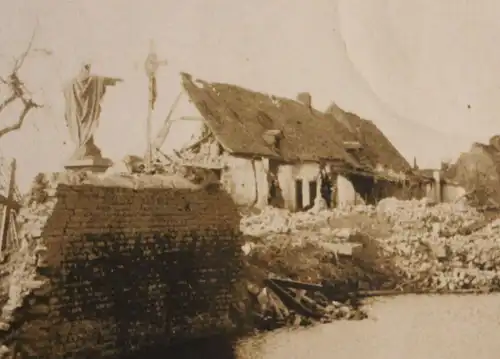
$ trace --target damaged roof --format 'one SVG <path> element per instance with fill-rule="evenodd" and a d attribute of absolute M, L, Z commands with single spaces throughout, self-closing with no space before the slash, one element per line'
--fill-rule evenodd
<path fill-rule="evenodd" d="M 347 116 L 343 119 L 331 112 L 322 112 L 314 109 L 301 102 L 290 99 L 273 96 L 243 88 L 235 85 L 220 83 L 210 83 L 199 79 L 195 80 L 188 73 L 182 73 L 182 84 L 192 102 L 203 117 L 208 127 L 225 150 L 233 154 L 254 155 L 280 159 L 287 162 L 304 161 L 340 161 L 353 167 L 372 171 L 378 163 L 396 171 L 412 169 L 406 161 L 371 121 L 362 120 L 355 115 L 341 111 Z M 279 146 L 275 146 L 268 138 L 270 133 L 280 132 Z M 360 150 L 353 151 L 346 148 L 347 142 L 359 142 L 363 145 Z"/>
<path fill-rule="evenodd" d="M 234 85 L 219 83 L 210 83 L 199 80 L 195 83 L 189 74 L 182 73 L 183 85 L 191 100 L 197 108 L 216 138 L 227 151 L 235 154 L 260 155 L 292 162 L 299 161 L 339 160 L 357 166 L 356 160 L 344 149 L 341 138 L 337 135 L 340 125 L 327 119 L 324 114 L 294 100 L 276 97 L 253 91 Z M 270 130 L 279 130 L 281 134 L 279 146 L 275 146 L 264 138 Z"/>
<path fill-rule="evenodd" d="M 327 109 L 326 114 L 335 118 L 344 125 L 350 133 L 355 136 L 362 146 L 362 150 L 359 153 L 371 167 L 375 168 L 379 165 L 397 172 L 408 172 L 412 170 L 411 166 L 404 157 L 384 134 L 372 121 L 363 119 L 357 115 L 340 109 L 334 102 Z"/>

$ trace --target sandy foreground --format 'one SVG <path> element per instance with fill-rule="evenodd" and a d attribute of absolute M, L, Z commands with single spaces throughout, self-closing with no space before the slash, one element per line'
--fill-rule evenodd
<path fill-rule="evenodd" d="M 285 330 L 267 334 L 262 338 L 249 340 L 239 346 L 240 359 L 293 359 L 321 358 L 352 359 L 462 359 L 496 359 L 500 357 L 500 295 L 495 295 L 437 296 L 409 296 L 372 300 L 369 306 L 371 319 L 360 321 L 342 321 L 293 331 Z"/>

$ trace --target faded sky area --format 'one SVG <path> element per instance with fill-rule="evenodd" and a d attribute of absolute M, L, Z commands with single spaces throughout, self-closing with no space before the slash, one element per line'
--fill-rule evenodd
<path fill-rule="evenodd" d="M 82 61 L 91 60 L 95 74 L 122 77 L 125 81 L 107 92 L 96 140 L 106 156 L 119 160 L 126 154 L 141 154 L 145 148 L 145 123 L 147 108 L 147 84 L 143 66 L 150 40 L 155 39 L 158 55 L 169 60 L 169 65 L 161 69 L 158 76 L 159 98 L 154 118 L 154 133 L 158 130 L 180 89 L 180 70 L 210 81 L 228 82 L 264 92 L 291 97 L 304 90 L 312 94 L 314 106 L 323 111 L 333 99 L 339 106 L 375 122 L 410 161 L 416 155 L 421 166 L 436 166 L 442 158 L 452 158 L 468 148 L 472 141 L 483 141 L 500 130 L 500 52 L 498 48 L 500 33 L 500 3 L 493 0 L 376 0 L 255 0 L 251 2 L 228 0 L 161 0 L 121 1 L 117 0 L 45 1 L 19 0 L 5 3 L 0 14 L 0 72 L 5 73 L 13 56 L 23 51 L 38 21 L 35 47 L 50 50 L 51 56 L 42 51 L 35 51 L 21 73 L 35 97 L 45 105 L 44 109 L 32 114 L 23 130 L 2 139 L 0 146 L 4 154 L 18 157 L 20 186 L 26 189 L 36 172 L 59 170 L 74 148 L 64 124 L 62 85 L 76 74 Z M 173 117 L 196 114 L 184 98 Z M 1 116 L 0 121 L 12 121 L 13 112 Z"/>

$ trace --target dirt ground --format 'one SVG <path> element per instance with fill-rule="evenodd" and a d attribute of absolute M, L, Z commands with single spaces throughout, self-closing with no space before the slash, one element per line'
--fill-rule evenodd
<path fill-rule="evenodd" d="M 360 321 L 345 321 L 294 330 L 286 330 L 270 333 L 261 338 L 253 338 L 239 345 L 239 359 L 305 359 L 309 358 L 326 359 L 334 358 L 341 359 L 466 359 L 474 358 L 481 359 L 495 359 L 499 357 L 500 343 L 498 336 L 500 329 L 500 295 L 465 296 L 409 296 L 381 299 L 372 302 L 370 306 L 371 319 Z"/>

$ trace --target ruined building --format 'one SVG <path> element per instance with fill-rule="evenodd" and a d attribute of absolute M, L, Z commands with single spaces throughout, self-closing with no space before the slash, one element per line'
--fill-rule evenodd
<path fill-rule="evenodd" d="M 463 195 L 468 194 L 471 200 L 479 205 L 493 206 L 497 208 L 500 207 L 500 135 L 496 135 L 491 137 L 488 144 L 478 143 L 473 143 L 469 151 L 462 153 L 454 164 L 449 167 L 445 173 L 446 177 L 453 181 L 457 190 L 454 191 L 454 195 L 458 194 Z"/>
<path fill-rule="evenodd" d="M 312 206 L 316 198 L 322 197 L 328 206 L 333 206 L 358 203 L 362 201 L 373 203 L 386 196 L 408 196 L 409 190 L 419 186 L 412 174 L 411 166 L 377 127 L 370 121 L 364 120 L 333 105 L 324 113 L 313 108 L 310 94 L 300 93 L 296 100 L 275 97 L 233 85 L 195 80 L 188 74 L 183 73 L 182 82 L 185 91 L 199 113 L 199 122 L 202 129 L 200 138 L 178 152 L 185 165 L 210 169 L 238 204 L 261 207 L 269 204 L 293 210 L 301 210 Z"/>

